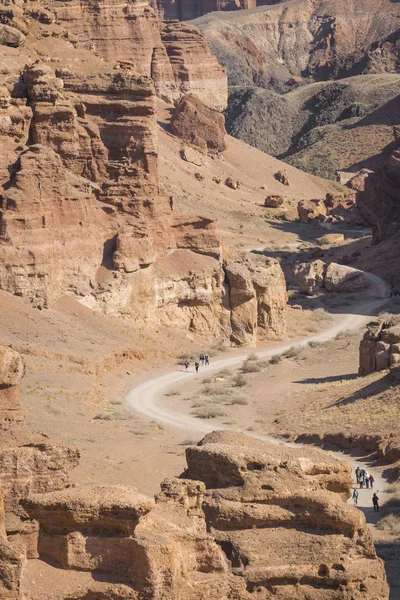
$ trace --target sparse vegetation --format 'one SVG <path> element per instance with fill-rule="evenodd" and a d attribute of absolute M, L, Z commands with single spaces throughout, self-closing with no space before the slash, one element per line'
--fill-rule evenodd
<path fill-rule="evenodd" d="M 215 407 L 202 407 L 204 408 L 199 408 L 195 411 L 193 413 L 197 418 L 206 419 L 210 419 L 222 416 L 225 416 L 225 413 L 221 410 Z"/>
<path fill-rule="evenodd" d="M 280 355 L 275 355 L 271 357 L 270 361 L 269 361 L 271 365 L 273 365 L 277 364 L 282 360 L 282 356 Z"/>
<path fill-rule="evenodd" d="M 243 374 L 239 373 L 233 379 L 234 385 L 237 387 L 243 387 L 247 385 L 247 382 Z"/>
<path fill-rule="evenodd" d="M 297 347 L 292 347 L 290 348 L 281 355 L 285 358 L 292 358 L 297 357 L 300 351 L 301 350 Z"/>
<path fill-rule="evenodd" d="M 378 521 L 377 528 L 383 531 L 392 535 L 400 535 L 400 516 L 393 514 L 388 514 Z"/>
<path fill-rule="evenodd" d="M 260 372 L 261 368 L 255 362 L 247 360 L 243 364 L 241 369 L 242 373 L 246 373 L 244 374 L 251 373 Z"/>
<path fill-rule="evenodd" d="M 230 403 L 232 405 L 248 405 L 248 399 L 243 395 L 239 395 L 231 398 Z"/>

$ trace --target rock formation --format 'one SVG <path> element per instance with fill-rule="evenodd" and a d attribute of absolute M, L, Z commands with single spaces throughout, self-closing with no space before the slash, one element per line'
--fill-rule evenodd
<path fill-rule="evenodd" d="M 237 345 L 254 345 L 258 330 L 267 332 L 268 336 L 279 338 L 285 333 L 285 315 L 287 299 L 286 287 L 284 281 L 284 277 L 279 263 L 273 259 L 253 256 L 247 259 L 243 257 L 239 260 L 227 260 L 225 268 L 229 293 L 229 298 L 231 310 L 231 326 L 232 330 L 231 339 Z"/>
<path fill-rule="evenodd" d="M 205 154 L 214 154 L 225 151 L 227 147 L 225 139 L 226 134 L 223 115 L 218 112 L 207 108 L 195 95 L 189 95 L 183 97 L 178 104 L 171 118 L 170 126 L 173 133 Z"/>
<path fill-rule="evenodd" d="M 295 266 L 293 273 L 294 278 L 301 290 L 308 294 L 312 295 L 323 289 L 323 288 L 330 292 L 351 294 L 360 293 L 374 297 L 390 297 L 390 288 L 383 280 L 374 275 L 355 268 L 335 263 L 329 263 L 327 264 L 320 260 L 316 260 L 309 263 L 300 263 Z"/>
<path fill-rule="evenodd" d="M 157 119 L 156 95 L 171 103 L 186 95 L 178 107 L 198 131 L 200 146 L 210 152 L 221 152 L 225 147 L 222 111 L 226 102 L 226 76 L 211 53 L 202 34 L 194 27 L 176 23 L 161 24 L 149 6 L 135 2 L 121 5 L 114 2 L 100 2 L 95 11 L 90 3 L 59 2 L 51 6 L 54 13 L 44 8 L 10 5 L 8 26 L 23 30 L 24 40 L 18 48 L 0 45 L 0 53 L 6 67 L 0 75 L 0 136 L 4 150 L 0 162 L 0 183 L 3 187 L 0 214 L 0 289 L 28 298 L 38 309 L 50 306 L 65 294 L 72 294 L 91 309 L 131 318 L 136 322 L 173 326 L 230 338 L 231 332 L 229 303 L 226 298 L 219 231 L 210 219 L 175 213 L 172 199 L 160 189 L 158 178 Z M 181 133 L 189 132 L 183 118 Z M 260 313 L 258 320 L 268 322 Z"/>
<path fill-rule="evenodd" d="M 181 478 L 165 480 L 155 501 L 129 486 L 82 486 L 68 484 L 68 472 L 77 464 L 78 454 L 71 449 L 57 446 L 42 438 L 41 444 L 19 424 L 14 424 L 0 443 L 0 594 L 6 600 L 31 600 L 32 571 L 45 559 L 47 566 L 41 584 L 48 588 L 50 600 L 145 600 L 149 598 L 168 600 L 250 600 L 256 590 L 259 598 L 313 598 L 323 600 L 387 598 L 387 587 L 382 564 L 375 554 L 363 514 L 346 504 L 351 484 L 351 467 L 322 451 L 280 447 L 251 439 L 241 434 L 216 432 L 207 436 L 198 446 L 187 448 L 188 469 Z M 1 348 L 1 379 L 11 387 L 19 385 L 23 370 L 21 357 L 7 348 Z M 69 575 L 81 573 L 83 577 L 71 576 L 68 591 L 53 586 L 61 571 Z M 3 408 L 0 404 L 0 419 L 4 423 Z M 5 494 L 4 511 L 2 489 Z"/>
<path fill-rule="evenodd" d="M 374 557 L 374 547 L 362 513 L 344 503 L 350 494 L 351 474 L 349 466 L 336 461 L 333 456 L 314 449 L 302 457 L 300 450 L 254 440 L 235 432 L 215 432 L 206 436 L 197 447 L 190 447 L 186 450 L 188 466 L 185 476 L 205 483 L 207 488 L 203 503 L 208 528 L 229 559 L 234 573 L 245 580 L 247 591 L 258 598 L 302 599 L 385 598 L 387 593 L 382 563 Z"/>
<path fill-rule="evenodd" d="M 379 319 L 368 324 L 367 329 L 360 343 L 359 356 L 359 375 L 367 375 L 373 372 L 385 370 L 389 368 L 396 372 L 400 370 L 400 321 L 394 317 L 391 319 Z"/>

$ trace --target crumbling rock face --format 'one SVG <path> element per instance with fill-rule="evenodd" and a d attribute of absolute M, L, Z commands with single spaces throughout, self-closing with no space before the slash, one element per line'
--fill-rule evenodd
<path fill-rule="evenodd" d="M 285 315 L 287 299 L 286 284 L 282 270 L 278 262 L 272 259 L 252 256 L 246 259 L 244 257 L 239 260 L 231 259 L 226 262 L 225 271 L 229 288 L 229 300 L 231 312 L 231 339 L 235 344 L 253 345 L 257 337 L 257 333 L 263 331 L 270 337 L 280 338 L 285 332 Z"/>
<path fill-rule="evenodd" d="M 221 110 L 225 108 L 227 101 L 227 89 L 226 74 L 210 51 L 203 33 L 193 26 L 176 22 L 161 24 L 154 11 L 144 2 L 126 2 L 120 3 L 115 0 L 103 0 L 96 4 L 96 8 L 89 2 L 58 2 L 52 7 L 58 19 L 73 37 L 76 47 L 90 49 L 106 60 L 123 68 L 129 61 L 135 76 L 152 77 L 158 96 L 171 104 L 184 94 L 194 93 L 209 107 Z"/>
<path fill-rule="evenodd" d="M 0 345 L 0 433 L 5 431 L 19 423 L 23 420 L 21 404 L 20 403 L 20 384 L 24 375 L 25 369 L 25 365 L 21 355 L 9 348 Z"/>
<path fill-rule="evenodd" d="M 354 598 L 387 598 L 388 590 L 381 561 L 376 557 L 372 541 L 362 513 L 344 503 L 350 494 L 351 474 L 349 466 L 336 460 L 332 455 L 313 449 L 305 459 L 299 450 L 250 439 L 235 432 L 215 432 L 206 436 L 197 447 L 191 447 L 186 450 L 188 466 L 185 476 L 205 482 L 207 488 L 203 504 L 207 525 L 231 562 L 234 573 L 245 580 L 247 590 L 261 599 L 276 597 L 289 600 L 305 598 L 339 600 Z"/>
<path fill-rule="evenodd" d="M 178 104 L 171 118 L 170 126 L 173 133 L 205 154 L 215 154 L 226 150 L 227 146 L 225 140 L 226 134 L 223 115 L 216 111 L 209 109 L 194 95 L 187 95 L 182 98 Z"/>
<path fill-rule="evenodd" d="M 365 375 L 377 371 L 392 369 L 398 381 L 397 374 L 400 367 L 400 324 L 394 316 L 392 320 L 380 319 L 368 324 L 367 329 L 360 343 L 359 354 L 359 375 Z"/>

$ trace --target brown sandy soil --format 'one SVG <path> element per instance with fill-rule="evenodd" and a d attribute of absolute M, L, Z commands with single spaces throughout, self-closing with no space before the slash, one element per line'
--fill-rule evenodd
<path fill-rule="evenodd" d="M 177 209 L 188 213 L 205 215 L 217 221 L 226 245 L 239 248 L 254 248 L 273 244 L 284 245 L 303 241 L 303 235 L 307 236 L 308 227 L 300 224 L 293 228 L 291 224 L 272 227 L 268 220 L 269 212 L 264 206 L 265 196 L 272 194 L 280 194 L 286 197 L 285 206 L 295 211 L 299 200 L 309 198 L 324 198 L 328 192 L 337 192 L 342 189 L 339 185 L 296 169 L 232 137 L 227 136 L 228 149 L 222 155 L 215 157 L 204 157 L 204 166 L 199 167 L 182 159 L 179 152 L 184 143 L 167 131 L 170 114 L 168 107 L 159 102 L 160 122 L 159 150 L 160 164 L 160 181 L 164 189 L 173 196 Z M 291 185 L 285 186 L 274 178 L 274 174 L 281 170 L 286 170 Z M 223 184 L 229 175 L 241 183 L 240 188 L 236 191 Z M 198 173 L 205 178 L 197 181 L 194 173 Z M 217 184 L 213 178 L 220 180 Z"/>

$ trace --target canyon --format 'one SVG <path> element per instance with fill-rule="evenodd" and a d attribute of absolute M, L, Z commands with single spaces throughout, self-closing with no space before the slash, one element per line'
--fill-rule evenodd
<path fill-rule="evenodd" d="M 390 150 L 392 127 L 399 123 L 399 6 L 389 0 L 353 0 L 345 4 L 339 0 L 296 1 L 273 3 L 243 11 L 215 12 L 200 16 L 193 21 L 205 34 L 212 50 L 228 73 L 229 97 L 226 113 L 228 133 L 307 171 L 334 179 L 336 169 L 354 171 L 362 166 L 374 169 Z"/>
<path fill-rule="evenodd" d="M 305 452 L 284 448 L 277 459 L 274 446 L 236 434 L 219 432 L 206 436 L 199 445 L 187 449 L 187 469 L 181 478 L 166 479 L 154 501 L 126 485 L 104 487 L 69 485 L 68 474 L 80 459 L 77 450 L 34 439 L 26 429 L 20 413 L 19 389 L 24 373 L 24 364 L 20 354 L 3 347 L 0 354 L 2 383 L 0 412 L 3 431 L 12 432 L 13 445 L 5 445 L 1 437 L 1 482 L 4 500 L 1 505 L 0 578 L 2 597 L 11 600 L 36 600 L 44 595 L 39 585 L 46 586 L 46 598 L 83 600 L 89 598 L 229 598 L 246 599 L 251 597 L 270 598 L 271 594 L 283 598 L 303 597 L 304 592 L 314 598 L 386 598 L 388 590 L 381 561 L 377 558 L 362 513 L 344 503 L 350 494 L 351 471 L 348 465 L 319 450 Z M 281 554 L 287 537 L 291 549 L 294 536 L 300 549 L 299 556 Z M 263 551 L 267 544 L 270 553 L 267 568 Z M 31 476 L 22 481 L 21 476 L 28 468 Z M 325 543 L 321 548 L 321 532 Z M 309 505 L 317 509 L 310 513 Z"/>
<path fill-rule="evenodd" d="M 397 591 L 375 549 L 376 530 L 368 497 L 359 509 L 349 504 L 354 484 L 352 465 L 328 450 L 281 443 L 272 438 L 369 450 L 360 464 L 377 470 L 379 484 L 398 478 L 398 386 L 399 340 L 397 319 L 399 163 L 398 32 L 399 4 L 387 1 L 296 0 L 263 4 L 245 2 L 92 1 L 5 0 L 0 9 L 0 514 L 0 596 L 6 600 L 305 600 L 386 600 Z M 193 365 L 201 353 L 210 355 L 212 366 L 196 375 Z M 128 403 L 131 387 L 143 408 L 142 412 Z M 342 361 L 354 366 L 359 357 L 359 374 L 345 372 Z M 173 420 L 160 419 L 152 395 Z M 371 409 L 369 385 L 382 401 Z M 324 382 L 324 397 L 314 387 L 316 376 Z M 372 317 L 366 332 L 356 331 Z M 385 306 L 390 314 L 374 316 Z"/>

